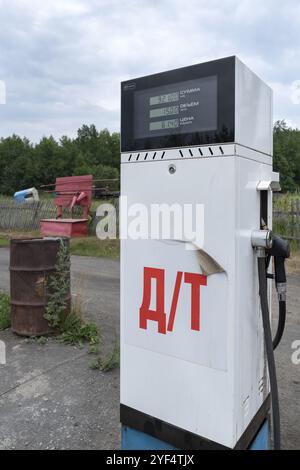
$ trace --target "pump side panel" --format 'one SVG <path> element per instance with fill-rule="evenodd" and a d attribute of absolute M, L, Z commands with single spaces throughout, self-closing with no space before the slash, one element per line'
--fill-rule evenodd
<path fill-rule="evenodd" d="M 273 93 L 270 87 L 265 84 L 262 80 L 247 67 L 236 57 L 236 67 L 235 78 L 236 82 L 235 95 L 235 142 L 237 143 L 269 155 L 273 154 L 273 136 L 272 132 L 273 126 L 272 107 L 273 97 Z"/>
<path fill-rule="evenodd" d="M 262 322 L 259 299 L 257 260 L 250 243 L 252 230 L 260 230 L 260 193 L 257 189 L 257 182 L 261 180 L 272 180 L 272 166 L 244 158 L 237 158 L 236 175 L 237 208 L 236 267 L 236 285 L 237 337 L 236 342 L 239 353 L 236 358 L 236 382 L 235 389 L 237 393 L 236 405 L 237 429 L 237 441 L 245 430 L 266 398 L 269 392 L 267 368 L 264 355 L 264 347 Z M 272 195 L 270 190 L 269 195 L 268 228 L 272 229 L 272 208 L 271 203 Z"/>
<path fill-rule="evenodd" d="M 177 171 L 171 175 L 169 171 L 170 160 L 127 164 L 121 164 L 121 176 L 122 196 L 126 196 L 128 206 L 137 203 L 149 210 L 151 203 L 204 204 L 204 249 L 226 272 L 208 275 L 206 286 L 200 286 L 200 331 L 191 329 L 191 286 L 182 279 L 174 322 L 173 330 L 159 333 L 157 321 L 148 320 L 146 328 L 140 328 L 140 308 L 145 298 L 143 279 L 145 267 L 164 270 L 164 309 L 168 325 L 177 273 L 203 274 L 199 252 L 186 249 L 187 245 L 181 240 L 122 240 L 121 245 L 121 403 L 173 425 L 229 447 L 235 445 L 234 386 L 233 366 L 234 360 L 235 322 L 234 318 L 235 284 L 235 156 L 226 156 L 208 159 L 173 160 Z M 151 283 L 151 310 L 156 310 L 156 282 Z M 126 209 L 122 202 L 122 217 Z"/>

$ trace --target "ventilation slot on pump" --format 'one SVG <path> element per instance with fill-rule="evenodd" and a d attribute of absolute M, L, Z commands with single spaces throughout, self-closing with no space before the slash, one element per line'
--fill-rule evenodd
<path fill-rule="evenodd" d="M 262 377 L 259 382 L 258 387 L 258 389 L 260 394 L 263 394 L 264 390 L 264 377 Z"/>

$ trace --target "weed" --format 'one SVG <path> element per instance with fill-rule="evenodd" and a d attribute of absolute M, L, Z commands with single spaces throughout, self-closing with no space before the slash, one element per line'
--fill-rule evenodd
<path fill-rule="evenodd" d="M 81 348 L 86 341 L 93 347 L 99 344 L 99 333 L 95 324 L 91 323 L 87 323 L 83 320 L 82 313 L 82 298 L 79 293 L 75 298 L 75 302 L 72 305 L 71 313 L 66 316 L 67 303 L 67 299 L 70 288 L 70 259 L 68 245 L 61 239 L 54 273 L 49 278 L 47 285 L 48 293 L 48 298 L 46 308 L 45 318 L 58 335 L 60 340 L 64 343 L 74 345 L 79 345 Z"/>
<path fill-rule="evenodd" d="M 94 370 L 100 370 L 104 372 L 107 372 L 116 368 L 119 366 L 120 359 L 119 344 L 117 340 L 115 340 L 112 351 L 111 352 L 107 354 L 107 356 L 103 358 L 99 357 L 90 363 L 90 368 Z"/>
<path fill-rule="evenodd" d="M 40 345 L 44 345 L 48 342 L 48 338 L 44 337 L 46 336 L 42 336 L 38 338 L 37 339 L 37 343 Z"/>
<path fill-rule="evenodd" d="M 26 337 L 24 341 L 25 343 L 29 343 L 29 344 L 37 342 L 37 340 L 40 338 L 36 336 L 28 336 L 30 337 Z"/>
<path fill-rule="evenodd" d="M 48 342 L 48 338 L 44 336 L 30 336 L 26 338 L 25 338 L 24 342 L 29 344 L 34 343 L 36 343 L 40 345 L 44 345 Z"/>
<path fill-rule="evenodd" d="M 59 337 L 61 341 L 67 344 L 77 345 L 83 345 L 84 342 L 89 342 L 90 346 L 94 346 L 99 344 L 99 335 L 98 330 L 96 325 L 92 323 L 85 323 L 82 318 L 75 313 L 71 313 L 70 315 L 67 315 L 64 321 L 60 326 L 60 335 Z"/>
<path fill-rule="evenodd" d="M 95 370 L 99 370 L 100 368 L 100 358 L 98 358 L 96 359 L 92 361 L 91 361 L 89 365 L 90 369 Z"/>
<path fill-rule="evenodd" d="M 101 359 L 100 369 L 105 372 L 109 371 L 119 366 L 120 358 L 119 345 L 117 341 L 115 341 L 112 351 L 102 360 Z"/>
<path fill-rule="evenodd" d="M 44 317 L 52 328 L 56 328 L 60 329 L 61 325 L 64 321 L 66 313 L 68 299 L 67 299 L 70 288 L 70 257 L 68 245 L 63 239 L 60 239 L 60 245 L 58 251 L 56 264 L 54 273 L 50 275 L 47 281 L 47 300 L 46 311 Z"/>
<path fill-rule="evenodd" d="M 94 344 L 90 345 L 90 347 L 88 352 L 90 353 L 88 354 L 99 354 L 100 350 L 100 345 L 98 344 Z"/>

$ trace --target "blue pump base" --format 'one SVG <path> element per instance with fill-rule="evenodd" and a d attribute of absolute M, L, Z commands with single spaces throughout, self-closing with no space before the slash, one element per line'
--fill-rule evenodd
<path fill-rule="evenodd" d="M 149 435 L 140 431 L 138 431 L 127 426 L 122 426 L 122 450 L 167 450 L 180 450 L 167 443 Z M 267 418 L 263 423 L 261 427 L 253 441 L 248 449 L 249 450 L 269 450 L 269 422 Z"/>

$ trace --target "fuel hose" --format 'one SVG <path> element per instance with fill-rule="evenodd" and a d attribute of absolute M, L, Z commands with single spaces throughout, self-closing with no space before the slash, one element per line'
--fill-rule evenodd
<path fill-rule="evenodd" d="M 265 256 L 258 256 L 258 267 L 259 287 L 259 291 L 262 315 L 265 344 L 267 361 L 268 365 L 270 384 L 271 398 L 273 431 L 274 441 L 274 450 L 280 450 L 280 418 L 279 403 L 277 379 L 272 337 L 268 302 L 267 281 L 266 260 Z M 277 335 L 280 341 L 281 329 L 278 328 L 274 341 L 275 342 Z"/>
<path fill-rule="evenodd" d="M 273 342 L 273 349 L 274 351 L 280 342 L 285 328 L 286 314 L 286 301 L 279 300 L 279 316 L 277 329 Z"/>

